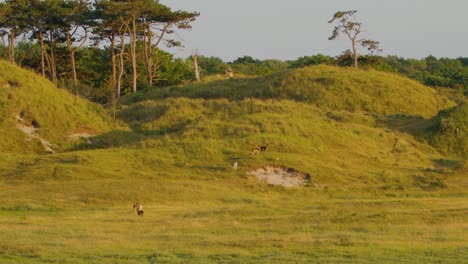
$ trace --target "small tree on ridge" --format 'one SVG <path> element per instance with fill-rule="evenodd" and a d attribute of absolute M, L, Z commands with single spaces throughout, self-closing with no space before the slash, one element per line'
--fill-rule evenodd
<path fill-rule="evenodd" d="M 381 51 L 379 48 L 379 42 L 370 39 L 358 38 L 359 35 L 364 32 L 361 27 L 362 23 L 358 22 L 355 17 L 356 10 L 349 11 L 339 11 L 335 13 L 333 17 L 328 23 L 338 22 L 334 29 L 331 36 L 330 35 L 329 40 L 333 40 L 338 38 L 342 34 L 347 36 L 351 42 L 352 48 L 352 54 L 354 61 L 354 66 L 358 68 L 358 56 L 357 45 L 361 46 L 368 49 L 371 53 L 375 51 Z"/>

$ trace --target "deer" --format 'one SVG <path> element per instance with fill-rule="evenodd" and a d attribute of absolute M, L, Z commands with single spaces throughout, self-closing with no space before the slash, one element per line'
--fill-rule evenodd
<path fill-rule="evenodd" d="M 139 216 L 143 216 L 144 213 L 142 204 L 138 202 L 134 204 L 133 207 L 135 210 L 136 208 L 136 211 Z"/>
<path fill-rule="evenodd" d="M 258 146 L 254 148 L 251 149 L 251 153 L 254 155 L 256 155 L 260 153 L 261 152 L 266 152 L 268 149 L 268 144 L 264 146 Z"/>

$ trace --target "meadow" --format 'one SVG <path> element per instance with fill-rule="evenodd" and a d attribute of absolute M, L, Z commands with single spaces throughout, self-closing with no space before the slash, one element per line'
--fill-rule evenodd
<path fill-rule="evenodd" d="M 416 183 L 408 190 L 388 190 L 384 188 L 343 186 L 331 186 L 327 188 L 309 187 L 294 189 L 259 184 L 256 179 L 229 172 L 208 174 L 185 171 L 160 173 L 140 167 L 130 178 L 116 172 L 112 178 L 86 179 L 55 179 L 7 181 L 2 180 L 1 189 L 0 227 L 2 235 L 0 246 L 0 259 L 2 263 L 377 263 L 464 263 L 467 255 L 467 211 L 466 174 L 452 176 L 445 180 L 446 187 L 419 188 L 422 183 Z M 144 203 L 145 215 L 139 218 L 131 207 L 136 198 Z"/>
<path fill-rule="evenodd" d="M 12 134 L 1 147 L 0 162 L 0 263 L 468 263 L 468 189 L 465 134 L 460 135 L 451 130 L 441 131 L 439 126 L 450 118 L 452 125 L 466 130 L 465 107 L 448 96 L 399 76 L 379 72 L 318 66 L 301 70 L 281 72 L 269 77 L 215 80 L 139 93 L 121 98 L 116 107 L 116 122 L 112 121 L 112 107 L 103 109 L 65 94 L 59 100 L 38 90 L 34 96 L 45 100 L 27 105 L 29 87 L 18 78 L 17 87 L 3 86 L 0 92 L 25 101 L 23 105 L 1 101 L 2 119 L 0 130 Z M 248 171 L 266 165 L 286 166 L 311 175 L 310 183 L 294 189 L 270 185 L 248 175 Z M 57 153 L 45 154 L 35 142 L 15 130 L 15 113 L 26 108 L 30 119 L 39 120 L 38 134 L 54 143 Z M 95 135 L 88 140 L 66 141 L 70 134 L 84 131 Z M 139 218 L 131 206 L 137 201 L 143 202 L 145 215 Z M 253 156 L 250 148 L 268 144 L 268 151 Z M 74 106 L 73 111 L 66 111 L 58 106 L 64 101 Z M 294 92 L 301 88 L 305 100 L 299 100 Z M 59 118 L 70 121 L 68 126 L 60 126 Z M 239 170 L 232 170 L 233 162 L 238 162 Z M 370 93 L 372 87 L 381 93 Z"/>

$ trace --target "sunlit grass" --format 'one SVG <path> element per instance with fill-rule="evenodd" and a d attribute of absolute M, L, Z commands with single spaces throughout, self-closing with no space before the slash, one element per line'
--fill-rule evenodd
<path fill-rule="evenodd" d="M 5 61 L 0 61 L 0 129 L 2 136 L 0 147 L 0 152 L 26 152 L 33 153 L 44 152 L 44 149 L 38 140 L 28 138 L 25 134 L 17 129 L 17 125 L 20 123 L 26 126 L 34 126 L 38 127 L 37 134 L 51 142 L 56 150 L 60 150 L 68 145 L 67 135 L 85 132 L 91 134 L 101 133 L 110 130 L 112 126 L 103 108 L 84 99 L 72 95 L 66 91 L 56 87 L 49 81 L 32 72 L 12 65 Z M 18 121 L 16 117 L 21 117 L 23 121 Z"/>
<path fill-rule="evenodd" d="M 172 87 L 157 90 L 147 93 L 126 98 L 122 102 L 133 102 L 150 98 L 182 97 L 199 98 L 226 98 L 232 100 L 241 100 L 245 98 L 272 99 L 287 99 L 310 103 L 326 110 L 341 110 L 389 115 L 396 114 L 416 115 L 426 117 L 433 117 L 439 110 L 455 105 L 447 96 L 438 93 L 434 90 L 419 83 L 398 75 L 371 70 L 360 70 L 352 68 L 346 68 L 320 65 L 301 69 L 287 70 L 263 77 L 253 78 L 238 78 L 231 80 L 213 80 L 197 84 Z"/>
<path fill-rule="evenodd" d="M 115 201 L 113 205 L 105 204 L 51 204 L 47 206 L 6 206 L 1 208 L 0 230 L 4 239 L 0 247 L 0 260 L 22 263 L 29 260 L 33 263 L 63 262 L 80 263 L 178 263 L 186 261 L 193 263 L 310 263 L 331 262 L 366 263 L 370 262 L 389 263 L 403 262 L 446 263 L 461 263 L 467 256 L 466 194 L 460 197 L 443 192 L 429 193 L 421 192 L 391 193 L 384 192 L 371 196 L 358 192 L 321 191 L 312 189 L 291 191 L 266 186 L 240 185 L 236 179 L 208 182 L 187 179 L 178 184 L 170 181 L 165 181 L 178 195 L 170 196 L 158 180 L 134 180 L 133 185 L 143 184 L 147 190 L 152 184 L 156 198 L 145 203 L 145 215 L 139 218 L 131 208 L 131 202 Z M 82 188 L 86 188 L 97 183 L 82 183 Z"/>
<path fill-rule="evenodd" d="M 430 127 L 437 111 L 453 103 L 428 88 L 394 75 L 329 67 L 314 67 L 257 79 L 209 80 L 202 84 L 163 89 L 159 92 L 143 93 L 123 98 L 117 106 L 117 117 L 123 128 L 113 129 L 100 109 L 79 99 L 74 107 L 68 109 L 56 102 L 43 110 L 31 94 L 31 102 L 12 104 L 1 100 L 2 128 L 9 133 L 0 153 L 0 263 L 265 263 L 463 263 L 468 257 L 468 204 L 466 160 L 462 157 L 445 155 L 429 145 L 416 132 Z M 35 117 L 44 111 L 50 112 L 48 119 L 39 120 L 44 137 L 59 138 L 75 129 L 86 127 L 100 133 L 89 142 L 83 140 L 63 145 L 62 152 L 50 155 L 24 154 L 23 149 L 40 152 L 40 147 L 26 142 L 14 128 L 14 113 L 19 105 Z M 290 189 L 266 184 L 247 174 L 248 170 L 267 165 L 280 165 L 310 174 L 311 182 L 306 186 Z M 136 200 L 143 203 L 145 215 L 139 218 L 131 207 Z M 250 148 L 268 144 L 268 151 L 253 156 Z M 25 91 L 15 93 L 12 86 L 0 91 L 22 99 Z M 381 95 L 373 94 L 372 87 L 386 89 Z M 232 162 L 238 162 L 239 170 L 232 170 Z M 62 101 L 66 103 L 73 97 L 63 95 Z M 65 111 L 77 112 L 69 115 Z"/>

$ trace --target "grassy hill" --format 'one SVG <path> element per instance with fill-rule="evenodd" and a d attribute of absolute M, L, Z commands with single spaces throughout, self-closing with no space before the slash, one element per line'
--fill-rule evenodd
<path fill-rule="evenodd" d="M 84 144 L 82 148 L 136 148 L 155 149 L 172 154 L 175 164 L 184 167 L 185 163 L 203 164 L 203 166 L 224 168 L 237 161 L 245 168 L 253 168 L 267 164 L 277 164 L 299 169 L 313 175 L 313 182 L 322 185 L 341 185 L 350 183 L 366 185 L 387 185 L 391 188 L 403 186 L 412 181 L 413 174 L 418 171 L 428 176 L 438 178 L 430 171 L 437 169 L 434 160 L 444 159 L 435 149 L 418 141 L 410 135 L 375 126 L 375 121 L 372 116 L 342 111 L 324 111 L 312 105 L 286 100 L 253 100 L 229 101 L 225 99 L 201 99 L 172 98 L 163 100 L 148 100 L 129 105 L 123 105 L 117 114 L 118 118 L 130 124 L 134 132 L 113 132 L 96 137 L 94 145 Z M 252 155 L 250 149 L 259 145 L 269 145 L 269 151 L 263 155 Z"/>
<path fill-rule="evenodd" d="M 300 69 L 282 71 L 268 76 L 253 78 L 242 78 L 230 80 L 218 80 L 197 84 L 175 87 L 159 90 L 140 98 L 161 98 L 182 96 L 192 98 L 224 98 L 232 100 L 239 100 L 252 97 L 260 99 L 286 99 L 311 103 L 325 110 L 341 110 L 388 115 L 394 114 L 407 115 L 417 115 L 425 117 L 433 117 L 439 110 L 455 105 L 446 96 L 442 96 L 434 90 L 419 83 L 398 75 L 371 70 L 366 70 L 319 65 Z"/>
<path fill-rule="evenodd" d="M 131 129 L 109 128 L 102 109 L 46 85 L 42 88 L 54 94 L 41 95 L 42 89 L 36 92 L 44 100 L 61 96 L 48 110 L 57 115 L 45 120 L 39 119 L 42 104 L 19 85 L 14 81 L 32 89 L 25 80 L 38 77 L 19 69 L 6 67 L 24 75 L 13 80 L 5 79 L 1 92 L 19 100 L 14 104 L 2 99 L 0 109 L 3 131 L 17 130 L 15 113 L 25 108 L 22 120 L 38 121 L 40 135 L 57 139 L 86 126 L 98 134 L 87 142 L 70 146 L 62 152 L 48 155 L 22 154 L 21 145 L 0 150 L 0 254 L 0 262 L 13 263 L 331 263 L 460 263 L 468 257 L 466 219 L 468 200 L 465 160 L 445 155 L 408 131 L 431 124 L 450 115 L 457 124 L 464 124 L 457 108 L 436 116 L 438 111 L 453 103 L 429 88 L 405 80 L 409 85 L 386 83 L 401 77 L 376 72 L 322 67 L 280 73 L 268 77 L 210 82 L 127 96 L 117 106 L 117 118 Z M 250 170 L 269 165 L 290 168 L 311 175 L 310 184 L 295 188 L 269 185 L 248 174 Z M 388 99 L 374 94 L 365 110 L 358 95 L 373 87 L 381 76 L 382 86 L 399 87 Z M 340 85 L 321 85 L 305 72 L 325 72 Z M 331 96 L 330 90 L 345 91 L 347 86 L 353 100 Z M 139 218 L 131 208 L 135 201 L 143 202 L 145 215 Z M 254 156 L 250 150 L 259 145 L 268 145 L 267 151 Z M 54 118 L 71 121 L 72 127 L 56 124 Z M 304 97 L 293 97 L 294 89 L 304 87 Z M 309 80 L 314 86 L 298 86 L 302 79 Z M 73 116 L 66 111 L 71 105 L 77 113 Z M 398 127 L 387 121 L 386 117 L 394 119 Z M 238 162 L 238 171 L 231 169 L 234 162 Z M 258 90 L 262 96 L 250 98 Z M 24 144 L 19 140 L 10 144 Z M 49 126 L 51 131 L 40 131 Z M 407 120 L 420 120 L 414 124 Z M 307 76 L 288 79 L 303 74 Z"/>
<path fill-rule="evenodd" d="M 104 132 L 112 129 L 109 120 L 102 107 L 70 94 L 66 91 L 59 89 L 47 80 L 31 72 L 12 65 L 4 61 L 0 61 L 0 130 L 2 137 L 0 144 L 0 152 L 44 152 L 44 148 L 41 144 L 39 138 L 49 141 L 57 151 L 68 145 L 69 137 L 75 134 L 95 134 Z M 30 130 L 36 130 L 34 133 L 36 138 L 32 138 L 18 128 L 19 126 Z"/>

